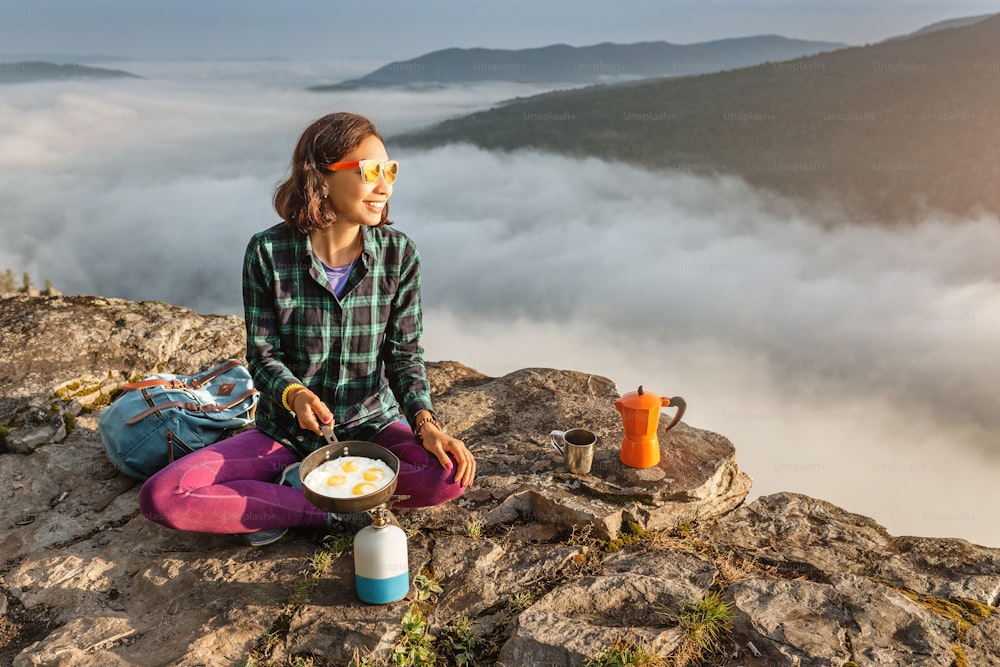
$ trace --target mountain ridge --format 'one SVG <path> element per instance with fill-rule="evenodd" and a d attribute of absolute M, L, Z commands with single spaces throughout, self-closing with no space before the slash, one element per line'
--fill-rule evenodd
<path fill-rule="evenodd" d="M 625 44 L 606 42 L 580 47 L 560 43 L 524 49 L 503 49 L 451 47 L 427 53 L 409 60 L 392 62 L 364 76 L 335 84 L 310 87 L 316 92 L 392 85 L 465 83 L 475 81 L 509 81 L 531 83 L 592 83 L 604 80 L 634 79 L 668 75 L 674 76 L 724 70 L 777 59 L 781 60 L 845 47 L 842 43 L 800 40 L 774 35 L 757 35 L 686 44 L 676 44 L 664 41 L 648 41 Z"/>
<path fill-rule="evenodd" d="M 123 70 L 95 67 L 73 63 L 65 64 L 59 64 L 43 61 L 23 61 L 8 63 L 0 63 L 0 83 L 24 83 L 42 81 L 80 79 L 143 78 Z"/>
<path fill-rule="evenodd" d="M 933 32 L 948 29 L 972 25 L 992 16 L 995 14 L 981 14 L 978 15 L 954 18 L 933 23 L 918 29 L 904 36 L 911 36 Z"/>
<path fill-rule="evenodd" d="M 968 26 L 723 72 L 590 86 L 504 101 L 495 107 L 392 138 L 401 146 L 425 146 L 465 142 L 489 149 L 509 150 L 528 148 L 635 163 L 646 167 L 742 177 L 753 185 L 802 201 L 839 209 L 831 218 L 893 222 L 916 217 L 931 209 L 957 216 L 1000 213 L 1000 189 L 994 186 L 1000 170 L 1000 145 L 982 140 L 1000 131 L 1000 14 Z"/>

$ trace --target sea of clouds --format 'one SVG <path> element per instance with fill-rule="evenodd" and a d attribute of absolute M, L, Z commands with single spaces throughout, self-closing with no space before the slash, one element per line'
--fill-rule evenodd
<path fill-rule="evenodd" d="M 995 260 L 1000 228 L 996 219 L 949 220 L 931 213 L 905 227 L 817 223 L 809 213 L 767 197 L 733 178 L 719 179 L 525 151 L 502 155 L 463 145 L 421 150 L 393 148 L 391 136 L 541 89 L 511 84 L 409 91 L 307 92 L 305 86 L 339 80 L 329 69 L 303 63 L 132 63 L 142 80 L 27 84 L 0 88 L 0 268 L 29 273 L 39 286 L 46 279 L 62 292 L 163 300 L 204 312 L 241 313 L 239 267 L 249 235 L 278 221 L 269 203 L 275 185 L 286 176 L 292 145 L 309 121 L 333 110 L 357 111 L 375 120 L 402 166 L 391 207 L 396 226 L 417 240 L 424 264 L 425 342 L 428 360 L 454 359 L 493 376 L 535 365 L 607 375 L 625 392 L 641 384 L 660 394 L 686 397 L 688 424 L 725 434 L 736 444 L 740 466 L 755 478 L 751 498 L 783 490 L 808 493 L 879 520 L 894 534 L 952 536 L 1000 547 L 1000 495 L 991 492 L 1000 469 L 996 380 L 1000 375 L 1000 271 Z"/>

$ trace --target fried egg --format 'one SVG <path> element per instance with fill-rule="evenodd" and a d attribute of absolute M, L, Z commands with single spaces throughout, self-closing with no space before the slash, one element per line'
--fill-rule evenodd
<path fill-rule="evenodd" d="M 387 486 L 394 476 L 393 470 L 383 460 L 356 456 L 346 456 L 323 462 L 311 471 L 302 482 L 314 492 L 330 498 L 348 498 L 365 496 L 376 492 Z"/>

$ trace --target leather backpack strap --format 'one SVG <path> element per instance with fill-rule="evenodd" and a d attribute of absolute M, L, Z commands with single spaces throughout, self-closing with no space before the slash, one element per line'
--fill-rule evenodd
<path fill-rule="evenodd" d="M 182 380 L 176 379 L 151 378 L 121 385 L 124 390 L 135 390 L 158 386 L 162 386 L 177 389 L 183 389 L 189 387 Z"/>
<path fill-rule="evenodd" d="M 242 362 L 235 360 L 230 360 L 210 371 L 205 376 L 198 378 L 191 378 L 190 386 L 197 389 L 206 383 L 225 373 L 234 368 L 242 365 Z"/>
<path fill-rule="evenodd" d="M 229 403 L 218 405 L 219 409 L 225 410 L 236 406 L 252 396 L 259 393 L 257 389 L 251 388 L 246 391 L 241 395 Z"/>
<path fill-rule="evenodd" d="M 180 401 L 173 401 L 150 407 L 125 421 L 127 425 L 133 425 L 150 415 L 165 409 L 176 407 L 181 408 L 185 408 L 190 405 L 198 405 Z"/>
<path fill-rule="evenodd" d="M 177 389 L 182 389 L 189 388 L 198 389 L 206 383 L 236 367 L 242 365 L 242 362 L 238 360 L 230 360 L 213 369 L 204 376 L 200 378 L 190 378 L 188 383 L 176 378 L 170 379 L 166 379 L 154 377 L 124 384 L 121 387 L 126 390 L 133 390 L 159 386 L 167 387 Z"/>
<path fill-rule="evenodd" d="M 129 425 L 133 425 L 150 415 L 158 412 L 162 410 L 177 407 L 191 412 L 200 413 L 211 413 L 224 411 L 239 404 L 243 401 L 257 393 L 257 389 L 249 389 L 230 403 L 224 404 L 212 404 L 202 405 L 193 402 L 177 401 L 168 402 L 152 406 L 125 421 Z"/>

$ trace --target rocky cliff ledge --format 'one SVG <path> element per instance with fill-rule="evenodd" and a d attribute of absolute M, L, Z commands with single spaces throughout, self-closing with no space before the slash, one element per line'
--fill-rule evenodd
<path fill-rule="evenodd" d="M 250 548 L 234 537 L 176 533 L 137 516 L 137 485 L 107 464 L 96 428 L 97 414 L 124 380 L 157 371 L 193 372 L 244 353 L 244 334 L 240 318 L 205 316 L 166 304 L 87 297 L 18 296 L 0 297 L 0 664 L 18 667 L 113 665 L 332 665 L 427 664 L 523 666 L 640 664 L 608 658 L 610 648 L 640 647 L 657 656 L 641 664 L 788 665 L 1000 665 L 1000 552 L 959 540 L 892 537 L 876 522 L 813 498 L 783 492 L 743 505 L 751 480 L 737 467 L 734 447 L 725 437 L 684 424 L 660 436 L 664 460 L 657 468 L 636 472 L 617 463 L 620 422 L 612 404 L 618 389 L 606 378 L 570 371 L 528 368 L 494 379 L 452 361 L 428 365 L 441 420 L 474 451 L 480 464 L 478 481 L 460 501 L 439 508 L 396 512 L 409 537 L 411 594 L 401 603 L 369 607 L 354 598 L 350 534 L 299 530 L 267 548 Z M 548 441 L 549 430 L 585 424 L 597 431 L 602 445 L 590 476 L 568 476 Z M 698 658 L 697 602 L 720 599 L 733 610 L 733 622 L 715 651 Z"/>

